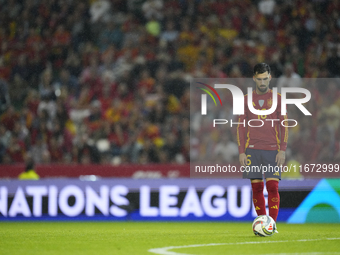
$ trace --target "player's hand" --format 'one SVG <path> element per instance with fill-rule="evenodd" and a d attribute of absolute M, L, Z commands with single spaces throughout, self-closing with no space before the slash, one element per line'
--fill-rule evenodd
<path fill-rule="evenodd" d="M 241 165 L 242 166 L 246 167 L 247 165 L 247 157 L 245 153 L 241 153 L 239 156 L 239 161 Z"/>
<path fill-rule="evenodd" d="M 276 156 L 275 162 L 277 163 L 277 166 L 282 166 L 284 164 L 285 160 L 285 151 L 279 151 Z"/>

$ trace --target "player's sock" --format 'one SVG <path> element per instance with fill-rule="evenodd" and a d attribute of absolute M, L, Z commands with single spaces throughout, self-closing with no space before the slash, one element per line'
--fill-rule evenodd
<path fill-rule="evenodd" d="M 269 214 L 275 221 L 276 222 L 279 210 L 280 198 L 278 190 L 278 181 L 272 180 L 266 182 L 266 185 L 268 193 L 268 200 Z"/>
<path fill-rule="evenodd" d="M 264 187 L 264 183 L 262 182 L 259 182 L 255 183 L 251 183 L 252 187 L 253 195 L 253 201 L 256 212 L 258 216 L 261 215 L 266 215 L 265 200 L 263 192 Z"/>

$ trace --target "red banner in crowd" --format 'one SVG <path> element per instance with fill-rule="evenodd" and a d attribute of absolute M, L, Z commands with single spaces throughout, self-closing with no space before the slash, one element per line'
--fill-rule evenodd
<path fill-rule="evenodd" d="M 63 177 L 76 178 L 81 176 L 92 175 L 103 177 L 147 178 L 167 178 L 190 177 L 189 164 L 182 165 L 172 164 L 158 164 L 136 165 L 121 165 L 117 166 L 105 165 L 36 165 L 36 171 L 41 178 L 58 177 Z M 25 170 L 25 166 L 21 164 L 16 165 L 0 165 L 0 178 L 17 178 L 19 174 Z"/>
<path fill-rule="evenodd" d="M 139 178 L 186 178 L 190 177 L 190 164 L 184 164 L 180 165 L 176 164 L 157 164 L 135 165 L 133 164 L 116 166 L 108 165 L 55 165 L 36 165 L 36 171 L 41 178 L 60 178 L 64 177 L 73 178 L 77 178 L 81 176 L 95 175 L 101 177 Z M 25 165 L 21 164 L 17 164 L 13 165 L 0 165 L 0 178 L 17 178 L 19 174 L 25 170 Z M 340 175 L 339 171 L 335 172 L 336 171 L 316 172 L 317 171 L 310 172 L 302 171 L 300 176 L 307 178 L 322 178 L 339 177 Z M 228 178 L 242 178 L 242 174 L 239 172 L 228 172 Z M 234 165 L 238 168 L 240 166 Z"/>

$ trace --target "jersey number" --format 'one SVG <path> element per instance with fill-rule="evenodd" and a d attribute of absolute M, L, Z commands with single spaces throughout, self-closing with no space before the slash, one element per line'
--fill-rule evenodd
<path fill-rule="evenodd" d="M 258 115 L 258 119 L 262 118 L 260 119 L 266 119 L 267 117 L 267 115 Z M 263 111 L 264 110 L 268 110 L 266 109 L 260 109 Z"/>
<path fill-rule="evenodd" d="M 247 164 L 248 166 L 251 165 L 251 160 L 250 159 L 251 155 L 247 155 Z"/>

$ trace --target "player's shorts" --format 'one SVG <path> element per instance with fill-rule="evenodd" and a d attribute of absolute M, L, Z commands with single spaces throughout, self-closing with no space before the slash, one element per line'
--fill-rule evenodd
<path fill-rule="evenodd" d="M 263 175 L 266 178 L 277 178 L 281 180 L 281 167 L 278 167 L 276 161 L 275 163 L 276 156 L 278 152 L 277 150 L 259 150 L 251 149 L 247 148 L 245 153 L 247 156 L 247 164 L 248 164 L 246 169 L 243 173 L 243 179 L 263 179 Z"/>

